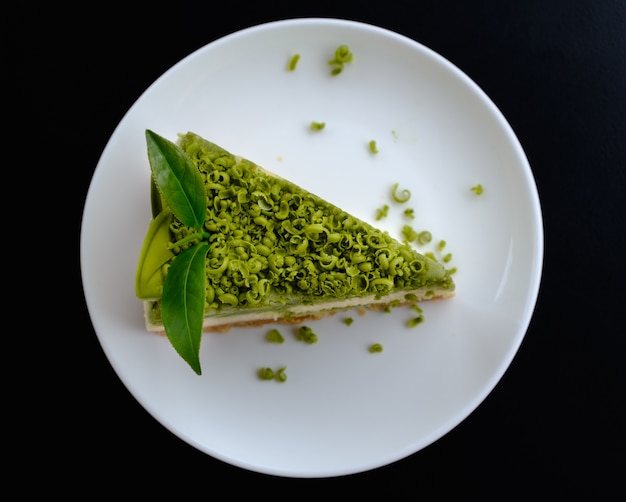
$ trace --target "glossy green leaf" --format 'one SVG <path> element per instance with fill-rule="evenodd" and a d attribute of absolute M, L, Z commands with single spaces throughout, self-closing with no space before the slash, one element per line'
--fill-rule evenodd
<path fill-rule="evenodd" d="M 206 242 L 201 242 L 181 252 L 172 262 L 163 286 L 162 313 L 163 324 L 168 338 L 175 349 L 197 374 L 201 374 L 199 354 L 204 312 L 206 279 L 205 274 L 205 259 L 210 245 Z"/>
<path fill-rule="evenodd" d="M 184 224 L 201 231 L 204 222 L 207 204 L 204 184 L 200 174 L 186 153 L 174 143 L 162 137 L 150 130 L 146 130 L 146 137 L 149 161 L 154 181 L 161 194 L 176 217 Z"/>
<path fill-rule="evenodd" d="M 175 255 L 168 245 L 171 239 L 169 228 L 172 217 L 170 210 L 165 209 L 158 214 L 150 223 L 142 247 L 136 272 L 135 284 L 136 296 L 143 300 L 153 300 L 161 298 L 164 278 L 162 270 L 164 265 L 172 260 Z"/>

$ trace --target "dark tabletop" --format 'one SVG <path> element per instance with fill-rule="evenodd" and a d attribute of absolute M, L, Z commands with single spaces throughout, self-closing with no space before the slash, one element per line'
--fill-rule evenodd
<path fill-rule="evenodd" d="M 589 501 L 626 494 L 621 472 L 626 462 L 626 295 L 624 291 L 626 204 L 626 4 L 623 0 L 423 1 L 409 2 L 313 2 L 309 8 L 294 2 L 275 8 L 264 2 L 185 2 L 122 8 L 101 4 L 63 9 L 57 2 L 37 11 L 24 6 L 4 22 L 3 80 L 12 88 L 5 105 L 20 103 L 26 129 L 4 132 L 25 152 L 35 148 L 34 157 L 50 151 L 62 162 L 54 167 L 54 177 L 63 184 L 47 200 L 65 199 L 62 210 L 69 218 L 72 237 L 68 262 L 54 265 L 54 281 L 70 292 L 53 311 L 54 332 L 31 337 L 29 351 L 43 355 L 48 364 L 34 369 L 38 387 L 31 393 L 30 431 L 22 436 L 31 459 L 22 469 L 61 469 L 49 488 L 52 494 L 78 492 L 78 478 L 93 492 L 151 494 L 153 490 L 177 489 L 180 497 L 237 495 L 259 497 L 327 496 L 341 493 L 374 493 L 377 488 L 390 495 L 479 497 L 501 500 L 513 495 L 570 497 L 574 493 Z M 91 177 L 111 133 L 134 102 L 153 81 L 182 58 L 219 37 L 259 23 L 294 17 L 336 17 L 371 23 L 411 37 L 449 59 L 477 83 L 503 112 L 522 144 L 534 173 L 542 206 L 545 230 L 545 261 L 541 288 L 533 319 L 516 357 L 497 386 L 469 417 L 438 441 L 405 459 L 365 473 L 330 479 L 279 478 L 240 469 L 205 455 L 169 432 L 135 401 L 115 374 L 99 345 L 85 305 L 78 262 L 81 217 Z M 51 172 L 43 166 L 39 180 L 44 186 Z M 54 222 L 50 215 L 40 214 L 40 225 Z"/>

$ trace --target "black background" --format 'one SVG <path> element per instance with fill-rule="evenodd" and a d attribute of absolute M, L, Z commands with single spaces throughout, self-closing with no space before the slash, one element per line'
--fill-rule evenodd
<path fill-rule="evenodd" d="M 312 2 L 310 6 L 299 3 L 202 2 L 80 6 L 19 7 L 2 21 L 5 146 L 19 154 L 4 174 L 37 183 L 44 208 L 36 209 L 37 255 L 48 288 L 29 285 L 17 300 L 30 327 L 6 332 L 5 359 L 18 362 L 5 383 L 15 401 L 9 433 L 20 439 L 10 468 L 31 474 L 33 482 L 19 485 L 29 492 L 47 472 L 45 487 L 51 494 L 174 493 L 180 498 L 244 495 L 268 498 L 380 493 L 389 496 L 507 499 L 525 496 L 616 500 L 626 494 L 622 473 L 626 460 L 626 325 L 624 321 L 626 154 L 626 2 L 613 0 L 527 1 Z M 200 452 L 168 432 L 134 400 L 112 370 L 99 345 L 85 306 L 79 267 L 80 223 L 91 176 L 111 133 L 132 104 L 154 80 L 189 53 L 222 36 L 259 23 L 294 17 L 335 17 L 367 22 L 407 35 L 443 55 L 471 77 L 488 94 L 512 125 L 530 161 L 541 199 L 545 230 L 544 276 L 534 316 L 518 354 L 497 387 L 467 419 L 440 440 L 403 460 L 365 473 L 331 479 L 290 479 L 258 474 L 225 464 Z M 6 222 L 21 213 L 6 192 Z M 44 303 L 48 322 L 35 322 L 32 311 Z M 14 250 L 19 242 L 13 233 L 4 236 Z"/>

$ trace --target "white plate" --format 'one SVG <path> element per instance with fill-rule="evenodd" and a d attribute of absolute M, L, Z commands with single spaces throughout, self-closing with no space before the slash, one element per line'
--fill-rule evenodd
<path fill-rule="evenodd" d="M 530 166 L 510 126 L 487 96 L 464 74 L 439 55 L 412 40 L 377 27 L 343 20 L 301 19 L 269 23 L 234 33 L 197 50 L 164 73 L 134 104 L 113 133 L 96 168 L 85 205 L 81 239 L 81 264 L 86 300 L 97 336 L 114 370 L 141 405 L 176 436 L 215 458 L 253 471 L 292 477 L 323 477 L 355 473 L 388 464 L 420 450 L 454 428 L 481 403 L 503 375 L 523 339 L 536 302 L 542 269 L 543 239 L 540 205 Z M 295 341 L 283 327 L 288 340 L 280 346 L 263 341 L 267 328 L 236 329 L 227 334 L 205 334 L 201 347 L 202 376 L 197 376 L 170 346 L 166 338 L 145 332 L 141 302 L 134 295 L 135 266 L 150 216 L 149 173 L 144 132 L 148 128 L 170 139 L 189 129 L 264 166 L 399 236 L 404 206 L 391 205 L 389 218 L 375 222 L 375 210 L 389 201 L 390 186 L 397 181 L 413 193 L 406 207 L 415 209 L 414 228 L 431 230 L 435 241 L 445 238 L 456 268 L 457 297 L 444 302 L 424 304 L 425 322 L 412 330 L 405 326 L 411 309 L 398 309 L 391 313 L 352 314 L 355 324 L 346 327 L 342 314 L 313 324 L 320 341 L 312 346 Z M 356 59 L 338 76 L 331 76 L 328 62 L 340 44 L 348 44 Z M 287 365 L 287 383 L 258 381 L 257 367 Z M 286 71 L 287 62 L 294 52 L 302 55 L 295 72 Z M 384 352 L 371 355 L 366 348 L 375 341 L 383 344 Z M 326 129 L 313 133 L 309 128 L 310 121 L 325 121 Z M 369 154 L 367 143 L 375 139 L 380 153 Z M 469 189 L 479 182 L 485 187 L 480 197 Z"/>

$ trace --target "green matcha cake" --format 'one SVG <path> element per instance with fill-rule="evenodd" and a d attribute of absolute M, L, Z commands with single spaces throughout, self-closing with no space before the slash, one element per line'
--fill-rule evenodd
<path fill-rule="evenodd" d="M 250 161 L 235 155 L 191 132 L 180 135 L 176 144 L 146 130 L 152 176 L 152 217 L 137 266 L 135 295 L 144 302 L 146 327 L 151 332 L 184 331 L 224 331 L 234 326 L 257 326 L 269 323 L 295 323 L 321 318 L 346 309 L 382 308 L 454 296 L 455 284 L 444 265 L 418 252 L 409 245 L 295 184 L 271 173 Z"/>

